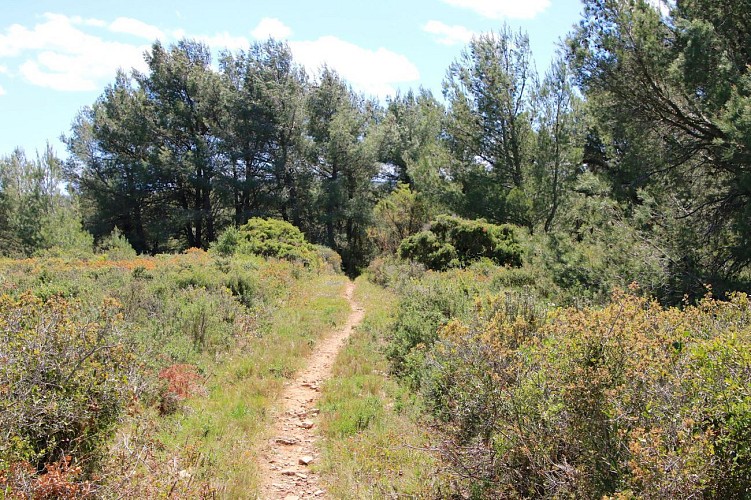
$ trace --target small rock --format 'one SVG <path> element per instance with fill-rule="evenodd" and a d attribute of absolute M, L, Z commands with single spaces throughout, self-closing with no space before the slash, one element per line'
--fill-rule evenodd
<path fill-rule="evenodd" d="M 307 466 L 308 465 L 314 460 L 312 456 L 306 455 L 307 456 L 300 457 L 298 461 L 299 464 Z"/>
<path fill-rule="evenodd" d="M 322 490 L 318 490 L 313 493 L 314 496 L 319 496 L 324 494 L 324 491 Z"/>
<path fill-rule="evenodd" d="M 302 473 L 296 473 L 296 476 L 299 478 L 303 479 L 307 479 L 308 476 L 306 474 Z"/>
<path fill-rule="evenodd" d="M 300 500 L 300 497 L 296 495 L 288 495 L 284 497 L 284 500 Z"/>
<path fill-rule="evenodd" d="M 281 472 L 282 475 L 289 476 L 294 476 L 297 472 L 293 470 L 289 469 L 286 469 Z"/>
<path fill-rule="evenodd" d="M 280 437 L 275 440 L 278 443 L 286 445 L 292 445 L 296 444 L 300 441 L 299 440 L 295 438 L 288 438 Z"/>
<path fill-rule="evenodd" d="M 305 429 L 311 429 L 314 425 L 314 423 L 310 420 L 304 420 L 298 425 L 301 427 Z"/>

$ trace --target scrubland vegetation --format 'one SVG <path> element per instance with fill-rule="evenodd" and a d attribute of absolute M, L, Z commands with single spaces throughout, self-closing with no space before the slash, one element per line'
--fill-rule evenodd
<path fill-rule="evenodd" d="M 669 309 L 646 297 L 635 287 L 614 292 L 606 306 L 558 307 L 529 287 L 506 286 L 513 270 L 479 266 L 443 273 L 428 271 L 404 280 L 407 271 L 395 265 L 391 282 L 401 297 L 387 350 L 394 372 L 421 395 L 444 440 L 440 455 L 453 465 L 462 491 L 479 498 L 558 497 L 673 498 L 697 495 L 713 498 L 746 498 L 749 486 L 749 427 L 751 310 L 746 294 L 735 294 L 725 302 L 708 297 L 693 305 Z"/>
<path fill-rule="evenodd" d="M 73 122 L 65 162 L 49 151 L 34 160 L 18 150 L 0 161 L 0 333 L 0 489 L 6 497 L 251 497 L 256 488 L 255 453 L 280 387 L 301 365 L 318 337 L 342 322 L 349 308 L 340 294 L 347 275 L 358 278 L 357 298 L 368 314 L 340 355 L 320 401 L 321 461 L 313 465 L 335 498 L 750 498 L 751 489 L 751 244 L 749 237 L 751 92 L 748 6 L 742 2 L 679 1 L 664 13 L 643 0 L 585 0 L 581 21 L 567 37 L 565 49 L 544 75 L 535 74 L 527 37 L 508 28 L 477 36 L 447 71 L 442 102 L 423 89 L 395 96 L 383 104 L 358 94 L 330 68 L 311 78 L 294 62 L 287 45 L 271 40 L 234 54 L 224 53 L 216 70 L 207 47 L 189 39 L 167 48 L 156 42 L 146 55 L 147 73 L 123 73 Z"/>
<path fill-rule="evenodd" d="M 106 497 L 176 495 L 186 497 L 251 491 L 255 483 L 253 451 L 266 426 L 266 413 L 285 380 L 295 372 L 317 338 L 342 322 L 348 307 L 340 295 L 345 280 L 319 257 L 300 263 L 239 254 L 226 257 L 196 249 L 183 254 L 117 259 L 91 254 L 87 259 L 57 258 L 4 259 L 0 264 L 3 292 L 0 310 L 3 364 L 0 368 L 0 417 L 4 440 L 0 449 L 0 477 L 5 495 L 38 498 L 77 497 L 89 494 Z"/>

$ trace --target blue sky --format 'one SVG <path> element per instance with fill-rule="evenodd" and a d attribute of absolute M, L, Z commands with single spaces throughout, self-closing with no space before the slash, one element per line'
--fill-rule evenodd
<path fill-rule="evenodd" d="M 117 67 L 144 69 L 142 54 L 157 37 L 166 45 L 185 37 L 203 40 L 213 49 L 242 49 L 255 40 L 272 37 L 289 41 L 296 60 L 314 74 L 324 61 L 337 70 L 359 91 L 382 98 L 396 91 L 423 86 L 440 95 L 440 84 L 450 63 L 457 58 L 472 34 L 498 29 L 505 23 L 528 32 L 538 71 L 544 72 L 560 40 L 578 20 L 581 9 L 580 0 L 382 0 L 361 2 L 352 0 L 303 0 L 195 1 L 132 0 L 112 2 L 97 0 L 4 0 L 0 18 L 0 155 L 7 155 L 18 145 L 31 155 L 49 141 L 59 155 L 66 156 L 58 137 L 66 132 L 79 109 L 94 102 L 107 84 L 113 81 Z"/>

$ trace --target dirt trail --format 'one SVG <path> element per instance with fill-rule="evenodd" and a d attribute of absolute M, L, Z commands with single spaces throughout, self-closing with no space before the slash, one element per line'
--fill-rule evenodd
<path fill-rule="evenodd" d="M 316 445 L 317 435 L 317 403 L 320 397 L 319 387 L 330 377 L 333 364 L 338 352 L 344 345 L 351 332 L 363 319 L 364 311 L 353 299 L 355 284 L 349 281 L 345 291 L 345 296 L 350 304 L 351 312 L 344 326 L 317 344 L 308 361 L 307 365 L 284 389 L 278 415 L 276 415 L 270 441 L 265 445 L 260 454 L 259 472 L 260 482 L 259 499 L 285 499 L 290 500 L 316 498 L 322 498 L 326 496 L 316 474 L 310 471 L 309 465 L 316 462 L 319 457 L 319 452 Z"/>

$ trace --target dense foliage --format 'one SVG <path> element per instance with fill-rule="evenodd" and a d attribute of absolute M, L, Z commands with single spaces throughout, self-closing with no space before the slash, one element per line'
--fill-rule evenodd
<path fill-rule="evenodd" d="M 310 77 L 293 59 L 289 46 L 274 40 L 254 44 L 245 51 L 223 52 L 215 66 L 209 47 L 188 39 L 167 48 L 156 42 L 146 56 L 147 72 L 120 73 L 94 104 L 80 111 L 67 138 L 70 159 L 62 163 L 49 151 L 35 162 L 18 152 L 0 162 L 0 234 L 6 242 L 0 249 L 6 255 L 28 255 L 58 246 L 81 250 L 91 246 L 77 225 L 80 218 L 97 243 L 117 229 L 139 254 L 207 247 L 229 227 L 239 227 L 256 217 L 284 219 L 300 229 L 311 243 L 326 245 L 341 255 L 346 273 L 355 274 L 379 253 L 394 253 L 402 240 L 418 232 L 439 213 L 522 227 L 533 234 L 546 236 L 536 241 L 558 283 L 597 300 L 607 300 L 611 288 L 636 280 L 665 303 L 678 304 L 686 293 L 699 298 L 709 283 L 717 293 L 748 288 L 747 197 L 747 71 L 743 2 L 727 2 L 723 9 L 734 14 L 729 24 L 710 1 L 683 1 L 663 12 L 644 0 L 586 0 L 581 23 L 570 34 L 567 48 L 544 74 L 537 74 L 526 34 L 506 28 L 476 36 L 448 69 L 444 83 L 445 106 L 424 89 L 398 94 L 381 103 L 358 94 L 329 67 Z M 423 234 L 420 245 L 435 248 L 437 268 L 461 258 Z M 621 247 L 638 249 L 639 259 L 621 258 Z M 591 256 L 581 245 L 599 249 Z"/>
<path fill-rule="evenodd" d="M 96 450 L 114 423 L 127 400 L 127 386 L 123 383 L 134 362 L 127 345 L 123 340 L 117 315 L 118 304 L 110 299 L 94 312 L 85 312 L 78 301 L 54 296 L 45 301 L 26 291 L 17 300 L 5 295 L 0 296 L 0 358 L 2 362 L 0 369 L 0 424 L 4 430 L 6 443 L 2 448 L 2 459 L 12 462 L 26 460 L 40 466 L 54 461 L 68 453 L 83 457 Z"/>
<path fill-rule="evenodd" d="M 520 266 L 522 250 L 515 238 L 514 226 L 489 224 L 481 220 L 472 221 L 450 216 L 440 216 L 429 224 L 428 229 L 403 239 L 399 247 L 399 256 L 423 264 L 429 269 L 438 270 L 467 265 L 473 262 L 484 258 L 498 265 Z"/>
<path fill-rule="evenodd" d="M 216 258 L 200 250 L 181 255 L 109 259 L 92 255 L 87 259 L 38 258 L 0 261 L 0 425 L 4 433 L 0 445 L 0 484 L 4 490 L 31 493 L 50 488 L 52 498 L 71 486 L 70 479 L 91 479 L 108 454 L 109 440 L 127 416 L 155 410 L 164 415 L 177 411 L 183 398 L 204 390 L 205 374 L 224 353 L 239 349 L 257 334 L 271 305 L 286 294 L 298 277 L 308 276 L 301 265 L 255 257 Z M 51 470 L 61 476 L 51 485 Z M 80 483 L 81 488 L 94 488 L 94 483 Z M 37 471 L 48 472 L 37 478 Z"/>
<path fill-rule="evenodd" d="M 316 255 L 316 247 L 305 240 L 304 236 L 300 230 L 291 224 L 284 221 L 253 218 L 238 229 L 230 228 L 221 235 L 215 247 L 219 253 L 226 256 L 236 254 L 256 255 L 300 262 L 308 265 L 315 264 Z"/>
<path fill-rule="evenodd" d="M 427 357 L 425 377 L 426 392 L 439 418 L 450 424 L 458 446 L 455 457 L 498 494 L 525 497 L 557 497 L 563 495 L 592 498 L 600 496 L 674 498 L 695 495 L 716 498 L 744 498 L 751 489 L 750 435 L 751 417 L 751 376 L 748 353 L 751 328 L 748 298 L 743 294 L 726 303 L 707 299 L 684 310 L 664 309 L 654 302 L 618 292 L 605 309 L 563 309 L 547 318 L 523 299 L 505 295 L 478 303 L 477 319 L 470 324 L 454 321 L 442 328 L 436 347 Z"/>
<path fill-rule="evenodd" d="M 615 198 L 625 207 L 646 212 L 641 228 L 663 255 L 670 272 L 665 292 L 678 301 L 685 292 L 702 294 L 703 283 L 712 282 L 716 291 L 746 286 L 738 282 L 750 259 L 748 236 L 749 192 L 748 120 L 749 98 L 749 10 L 746 1 L 679 1 L 664 15 L 643 0 L 586 0 L 583 19 L 570 40 L 573 66 L 580 86 L 587 98 L 592 122 L 586 160 L 613 185 Z"/>
<path fill-rule="evenodd" d="M 326 276 L 326 267 L 353 275 L 367 268 L 373 282 L 393 288 L 398 297 L 384 350 L 392 372 L 421 394 L 439 425 L 459 495 L 480 497 L 746 498 L 751 495 L 751 324 L 747 293 L 751 291 L 751 75 L 751 10 L 745 1 L 584 0 L 582 18 L 545 74 L 536 74 L 527 36 L 508 27 L 475 36 L 448 69 L 443 85 L 445 104 L 423 89 L 395 95 L 382 103 L 357 93 L 330 67 L 310 76 L 293 59 L 288 45 L 270 39 L 213 61 L 209 47 L 188 39 L 167 48 L 157 41 L 146 54 L 147 72 L 120 72 L 95 103 L 79 112 L 66 139 L 70 157 L 62 162 L 50 149 L 33 159 L 18 150 L 0 160 L 0 255 L 21 260 L 0 260 L 0 429 L 0 487 L 11 484 L 28 492 L 92 493 L 95 483 L 67 481 L 91 477 L 107 441 L 127 410 L 178 414 L 181 398 L 202 390 L 203 367 L 263 336 L 258 325 L 299 277 Z M 363 421 L 336 414 L 338 438 L 356 434 L 391 411 L 370 395 L 353 410 Z M 292 369 L 275 361 L 237 370 L 276 376 Z M 297 339 L 277 348 L 303 349 Z M 260 357 L 273 348 L 259 343 Z"/>
<path fill-rule="evenodd" d="M 375 103 L 356 94 L 332 71 L 326 70 L 313 82 L 292 59 L 288 46 L 274 41 L 256 44 L 246 52 L 222 55 L 218 72 L 212 68 L 209 47 L 193 41 L 183 41 L 167 49 L 157 42 L 146 56 L 149 69 L 147 74 L 120 75 L 92 107 L 84 109 L 75 121 L 67 143 L 72 157 L 66 165 L 67 177 L 83 199 L 86 226 L 97 238 L 119 227 L 137 251 L 153 253 L 190 247 L 207 248 L 224 228 L 243 225 L 254 216 L 282 218 L 302 229 L 314 242 L 324 243 L 342 255 L 349 272 L 353 272 L 367 254 L 365 233 L 374 200 L 371 181 L 376 174 Z"/>
<path fill-rule="evenodd" d="M 477 498 L 547 498 L 572 497 L 671 498 L 698 495 L 710 498 L 745 498 L 751 490 L 751 434 L 751 366 L 748 354 L 751 343 L 751 310 L 747 296 L 739 293 L 726 302 L 708 298 L 682 309 L 664 308 L 655 301 L 638 295 L 635 287 L 629 292 L 616 291 L 606 307 L 556 308 L 532 289 L 513 283 L 512 270 L 477 267 L 440 273 L 430 272 L 411 278 L 394 278 L 392 284 L 401 296 L 387 352 L 394 372 L 423 394 L 430 411 L 440 422 L 446 440 L 441 452 Z"/>

